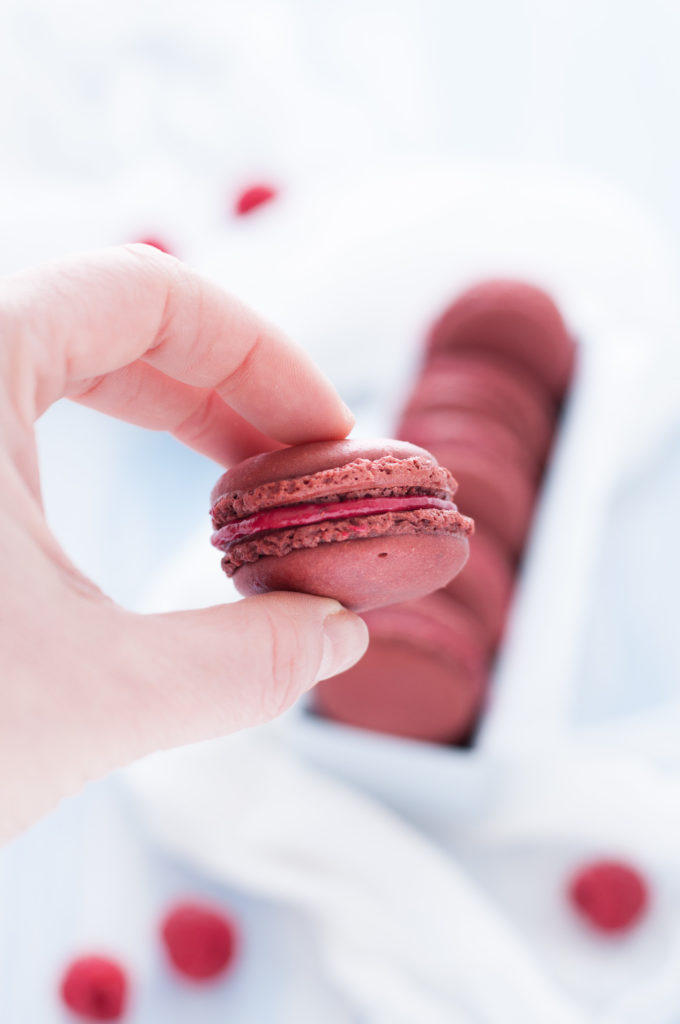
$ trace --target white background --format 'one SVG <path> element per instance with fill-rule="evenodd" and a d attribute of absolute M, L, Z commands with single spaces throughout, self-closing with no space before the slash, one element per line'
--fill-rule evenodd
<path fill-rule="evenodd" d="M 592 171 L 630 188 L 677 237 L 680 232 L 680 203 L 677 193 L 680 8 L 671 0 L 479 0 L 475 4 L 443 0 L 349 0 L 341 4 L 308 0 L 253 0 L 249 2 L 88 2 L 84 0 L 4 0 L 0 12 L 0 166 L 4 190 L 15 184 L 91 184 L 131 175 L 164 167 L 171 179 L 183 173 L 226 188 L 232 178 L 272 172 L 293 184 L 323 173 L 363 172 L 368 164 L 437 155 L 534 160 Z"/>

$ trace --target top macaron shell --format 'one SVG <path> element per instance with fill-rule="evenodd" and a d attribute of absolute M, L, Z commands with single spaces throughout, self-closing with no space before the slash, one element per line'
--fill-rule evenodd
<path fill-rule="evenodd" d="M 444 586 L 462 567 L 468 555 L 468 537 L 473 525 L 450 504 L 455 482 L 430 453 L 414 445 L 393 441 L 350 440 L 313 443 L 255 456 L 224 474 L 212 491 L 212 519 L 217 530 L 262 511 L 311 503 L 329 507 L 330 501 L 350 501 L 363 495 L 392 498 L 416 494 L 433 495 L 448 508 L 423 508 L 405 511 L 382 510 L 381 514 L 323 520 L 306 525 L 268 531 L 231 547 L 222 562 L 241 593 L 247 596 L 278 590 L 292 590 L 334 598 L 352 610 L 364 610 L 417 597 Z"/>
<path fill-rule="evenodd" d="M 527 283 L 510 280 L 494 280 L 481 283 L 468 289 L 448 308 L 431 329 L 428 340 L 429 353 L 466 349 L 492 351 L 518 362 L 546 387 L 556 401 L 560 401 L 566 391 L 573 367 L 575 347 L 559 311 L 552 300 L 544 291 Z"/>
<path fill-rule="evenodd" d="M 338 441 L 320 441 L 267 452 L 254 456 L 227 470 L 218 480 L 211 492 L 211 502 L 214 507 L 232 494 L 236 499 L 241 493 L 252 491 L 265 484 L 281 481 L 296 480 L 323 471 L 347 466 L 360 459 L 373 461 L 390 456 L 400 461 L 417 456 L 436 468 L 438 463 L 431 453 L 419 446 L 391 439 L 345 439 Z"/>

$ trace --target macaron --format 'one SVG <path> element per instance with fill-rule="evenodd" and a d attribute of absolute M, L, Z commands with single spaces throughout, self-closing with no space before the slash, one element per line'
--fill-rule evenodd
<path fill-rule="evenodd" d="M 444 588 L 447 594 L 473 613 L 482 626 L 491 646 L 495 647 L 501 638 L 510 606 L 514 582 L 513 564 L 494 536 L 482 527 L 477 527 L 470 548 L 470 556 L 462 571 Z"/>
<path fill-rule="evenodd" d="M 485 351 L 462 351 L 454 354 L 444 353 L 427 365 L 413 389 L 403 414 L 404 419 L 408 414 L 438 409 L 485 415 L 497 419 L 513 431 L 526 450 L 541 465 L 548 454 L 555 428 L 557 407 L 548 392 L 518 363 Z"/>
<path fill-rule="evenodd" d="M 575 345 L 554 302 L 543 290 L 525 282 L 510 280 L 490 280 L 471 287 L 452 303 L 431 328 L 427 341 L 429 354 L 462 350 L 489 351 L 519 363 L 541 383 L 557 401 L 561 400 L 567 388 L 574 363 Z"/>
<path fill-rule="evenodd" d="M 462 741 L 470 734 L 482 705 L 487 683 L 488 648 L 478 624 L 472 613 L 441 591 L 417 601 L 371 611 L 364 616 L 370 631 L 370 646 L 361 661 L 348 671 L 318 684 L 313 693 L 313 707 L 319 714 L 347 725 L 406 738 L 439 743 Z"/>
<path fill-rule="evenodd" d="M 297 591 L 334 598 L 352 610 L 359 611 L 413 599 L 445 586 L 460 570 L 468 557 L 468 539 L 474 528 L 472 520 L 459 512 L 453 500 L 457 482 L 429 451 L 401 441 L 348 439 L 310 443 L 256 455 L 224 473 L 213 489 L 211 515 L 214 528 L 212 543 L 223 552 L 222 567 L 242 595 L 250 596 L 276 590 Z"/>
<path fill-rule="evenodd" d="M 408 415 L 403 419 L 397 432 L 400 437 L 413 443 L 427 445 L 442 465 L 454 466 L 461 501 L 474 519 L 479 521 L 499 539 L 511 557 L 518 556 L 526 538 L 537 493 L 539 466 L 508 427 L 491 417 L 436 409 Z"/>

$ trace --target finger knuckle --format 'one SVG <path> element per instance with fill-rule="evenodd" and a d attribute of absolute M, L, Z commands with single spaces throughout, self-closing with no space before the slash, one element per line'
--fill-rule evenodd
<path fill-rule="evenodd" d="M 198 404 L 173 427 L 172 431 L 175 436 L 189 446 L 199 446 L 204 439 L 208 437 L 213 426 L 218 404 L 220 403 L 218 396 L 213 393 L 201 398 Z"/>
<path fill-rule="evenodd" d="M 293 617 L 279 611 L 275 615 L 269 609 L 265 609 L 265 619 L 266 627 L 263 631 L 263 642 L 260 650 L 264 680 L 262 691 L 262 717 L 267 720 L 277 717 L 292 706 L 303 688 L 305 675 L 308 669 L 306 646 L 301 633 Z"/>

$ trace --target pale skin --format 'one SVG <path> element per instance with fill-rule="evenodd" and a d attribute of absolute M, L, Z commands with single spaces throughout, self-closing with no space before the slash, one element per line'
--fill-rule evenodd
<path fill-rule="evenodd" d="M 274 594 L 201 610 L 142 616 L 117 606 L 76 569 L 49 530 L 43 514 L 33 424 L 54 401 L 64 396 L 146 428 L 167 430 L 184 443 L 225 465 L 260 447 L 347 436 L 354 419 L 327 380 L 300 347 L 216 285 L 204 279 L 173 258 L 142 244 L 104 250 L 0 280 L 0 554 L 3 570 L 0 623 L 0 841 L 14 836 L 88 781 L 155 750 L 229 733 L 274 718 L 316 682 L 352 665 L 368 644 L 365 623 L 333 600 L 298 594 Z"/>

